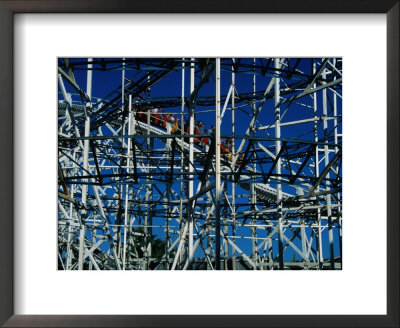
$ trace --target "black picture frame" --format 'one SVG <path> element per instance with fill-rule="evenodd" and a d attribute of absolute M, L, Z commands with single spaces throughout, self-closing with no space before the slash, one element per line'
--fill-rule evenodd
<path fill-rule="evenodd" d="M 272 0 L 268 1 L 254 0 L 209 0 L 195 1 L 173 0 L 99 0 L 85 1 L 63 0 L 40 0 L 36 1 L 0 0 L 0 61 L 1 65 L 0 82 L 0 148 L 2 152 L 0 159 L 0 308 L 0 324 L 6 327 L 168 327 L 334 327 L 399 327 L 399 153 L 399 34 L 399 0 Z M 217 315 L 210 316 L 166 315 L 149 316 L 135 315 L 102 316 L 94 315 L 14 315 L 13 281 L 13 207 L 18 205 L 18 197 L 13 195 L 13 177 L 19 173 L 14 170 L 13 113 L 13 19 L 15 13 L 91 13 L 101 13 L 282 13 L 384 13 L 387 17 L 387 315 L 370 315 L 366 316 L 352 315 L 282 315 L 233 316 Z"/>

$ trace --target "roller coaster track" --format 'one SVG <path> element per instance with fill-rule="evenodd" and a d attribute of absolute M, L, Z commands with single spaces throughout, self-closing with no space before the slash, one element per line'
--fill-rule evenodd
<path fill-rule="evenodd" d="M 153 135 L 164 136 L 168 134 L 168 132 L 152 124 L 147 124 L 147 123 L 135 120 L 135 126 L 136 134 L 144 136 L 149 134 Z M 268 184 L 259 183 L 255 183 L 256 194 L 258 199 L 265 201 L 272 201 L 276 200 L 277 191 Z M 249 191 L 250 189 L 250 184 L 244 182 L 252 179 L 245 174 L 241 174 L 239 180 L 243 183 L 238 183 L 242 188 Z M 183 139 L 176 136 L 175 140 L 178 145 L 187 152 L 189 152 L 189 143 L 181 140 Z M 84 107 L 79 105 L 72 105 L 72 111 L 78 115 L 83 115 L 84 111 Z M 229 161 L 226 160 L 222 161 L 221 171 L 225 171 L 227 172 L 231 171 L 231 167 L 229 165 Z M 60 102 L 59 105 L 59 112 L 62 113 L 66 111 L 68 104 Z M 206 156 L 205 150 L 194 147 L 193 148 L 194 153 Z M 283 200 L 293 197 L 293 195 L 283 192 L 282 195 Z M 246 170 L 252 173 L 260 173 L 247 165 Z M 166 142 L 167 138 L 159 137 L 161 138 L 154 138 L 164 143 Z"/>
<path fill-rule="evenodd" d="M 309 269 L 314 270 L 341 269 L 342 197 L 342 86 L 342 60 L 338 58 L 152 58 L 70 59 L 59 59 L 58 136 L 58 213 L 59 267 L 68 270 L 126 270 L 247 269 Z M 195 121 L 217 126 L 212 135 L 199 133 Z M 170 114 L 187 122 L 182 130 L 170 122 Z M 232 141 L 233 154 L 223 140 Z M 221 139 L 220 150 L 215 144 Z"/>

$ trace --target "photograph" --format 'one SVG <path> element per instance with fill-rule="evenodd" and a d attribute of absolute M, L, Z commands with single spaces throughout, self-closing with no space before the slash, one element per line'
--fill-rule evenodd
<path fill-rule="evenodd" d="M 342 235 L 347 226 L 342 223 L 342 58 L 300 57 L 211 57 L 113 58 L 57 57 L 57 161 L 58 171 L 57 256 L 54 265 L 61 270 L 342 270 Z"/>

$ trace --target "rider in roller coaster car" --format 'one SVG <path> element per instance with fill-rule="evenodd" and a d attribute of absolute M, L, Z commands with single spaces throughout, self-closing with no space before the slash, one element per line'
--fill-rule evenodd
<path fill-rule="evenodd" d="M 180 119 L 178 118 L 173 118 L 171 133 L 174 134 L 179 134 L 180 130 L 180 126 L 179 123 Z"/>
<path fill-rule="evenodd" d="M 136 109 L 136 119 L 140 121 L 145 122 L 146 120 L 145 109 L 138 103 L 142 101 L 142 97 L 138 96 L 137 96 L 135 100 L 136 100 L 136 104 L 132 104 L 132 108 L 135 109 Z"/>
<path fill-rule="evenodd" d="M 162 126 L 161 122 L 162 112 L 162 108 L 155 108 L 152 110 L 153 116 L 154 125 L 160 127 Z"/>

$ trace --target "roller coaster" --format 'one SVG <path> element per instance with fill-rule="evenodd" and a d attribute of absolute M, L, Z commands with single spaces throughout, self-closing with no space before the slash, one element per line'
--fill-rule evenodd
<path fill-rule="evenodd" d="M 342 264 L 342 58 L 58 58 L 58 270 L 341 270 Z"/>

